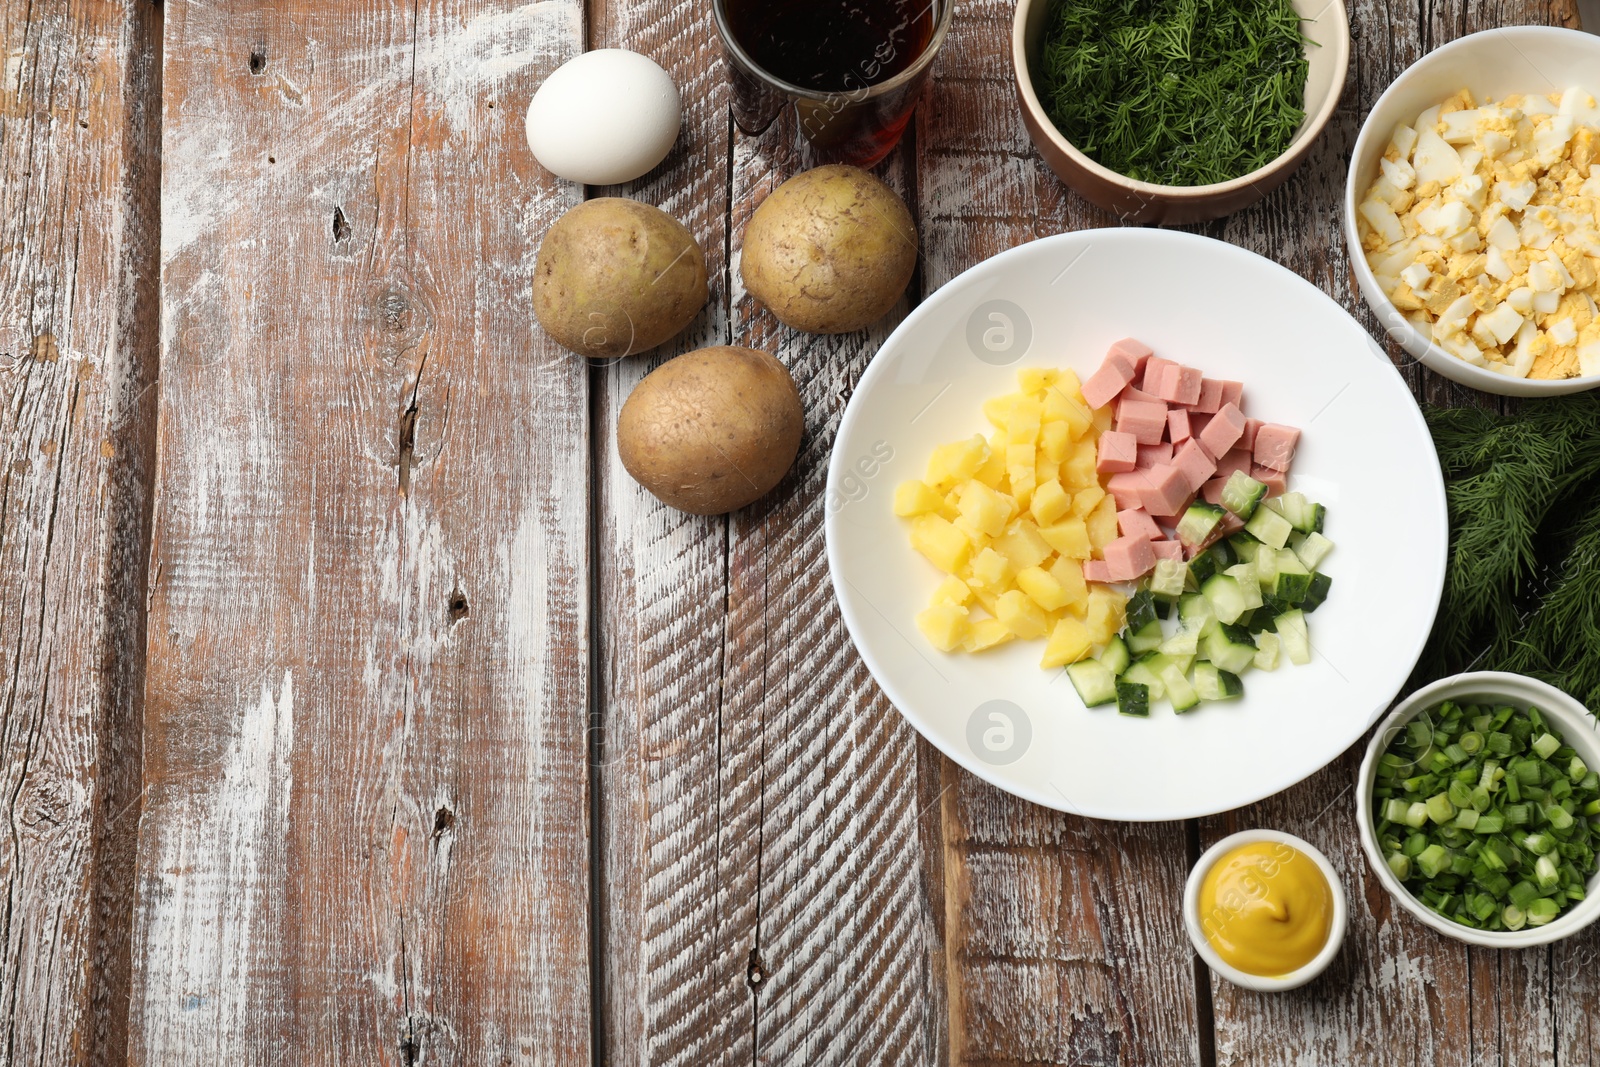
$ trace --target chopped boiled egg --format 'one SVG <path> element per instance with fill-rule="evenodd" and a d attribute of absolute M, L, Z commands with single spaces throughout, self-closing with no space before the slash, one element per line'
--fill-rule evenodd
<path fill-rule="evenodd" d="M 1397 125 L 1356 215 L 1361 244 L 1379 284 L 1409 320 L 1452 355 L 1510 376 L 1548 379 L 1600 373 L 1600 105 L 1589 88 L 1576 86 L 1556 94 L 1511 95 L 1499 101 L 1476 101 L 1465 89 L 1417 116 L 1415 123 Z"/>

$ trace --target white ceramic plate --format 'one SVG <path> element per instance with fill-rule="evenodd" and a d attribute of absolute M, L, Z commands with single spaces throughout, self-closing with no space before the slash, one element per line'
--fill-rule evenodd
<path fill-rule="evenodd" d="M 1358 739 L 1390 703 L 1415 665 L 1436 613 L 1444 575 L 1447 529 L 1442 476 L 1424 421 L 1398 373 L 1364 331 L 1318 289 L 1280 266 L 1231 245 L 1175 231 L 1106 229 L 1058 235 L 1007 251 L 975 267 L 939 290 L 901 324 L 867 368 L 843 416 L 829 466 L 826 529 L 830 571 L 846 625 L 873 676 L 900 712 L 940 749 L 976 775 L 1032 802 L 1103 819 L 1164 820 L 1226 811 L 1282 790 L 1322 767 Z M 977 656 L 940 654 L 924 642 L 913 621 L 941 576 L 908 543 L 906 523 L 891 513 L 894 485 L 920 475 L 935 444 L 987 431 L 981 400 L 1014 389 L 1016 369 L 1028 366 L 1070 367 L 1086 378 L 1098 366 L 1111 341 L 1136 336 L 1161 355 L 1246 384 L 1246 412 L 1304 430 L 1290 484 L 1329 507 L 1327 533 L 1338 545 L 1324 566 L 1335 580 L 1329 600 L 1311 617 L 1313 663 L 1245 673 L 1245 698 L 1177 715 L 1163 702 L 1147 720 L 1119 716 L 1112 708 L 1085 709 L 1063 671 L 1038 668 L 1044 642 L 1017 642 Z"/>

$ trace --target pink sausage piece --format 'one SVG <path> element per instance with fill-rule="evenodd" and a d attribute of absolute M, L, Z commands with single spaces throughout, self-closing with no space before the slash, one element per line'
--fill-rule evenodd
<path fill-rule="evenodd" d="M 1127 537 L 1142 538 L 1152 541 L 1161 539 L 1163 534 L 1160 528 L 1148 514 L 1141 509 L 1127 509 L 1118 512 L 1117 517 L 1120 533 Z"/>
<path fill-rule="evenodd" d="M 1224 488 L 1228 479 L 1224 477 L 1214 477 L 1205 483 L 1201 489 L 1201 496 L 1207 503 L 1220 506 Z"/>
<path fill-rule="evenodd" d="M 1185 476 L 1189 494 L 1197 493 L 1216 472 L 1217 464 L 1199 442 L 1190 440 L 1177 450 L 1172 459 L 1172 464 Z"/>
<path fill-rule="evenodd" d="M 1283 494 L 1287 487 L 1287 473 L 1269 467 L 1257 466 L 1252 472 L 1252 478 L 1268 486 L 1268 497 L 1275 497 Z"/>
<path fill-rule="evenodd" d="M 1173 540 L 1160 540 L 1152 542 L 1151 546 L 1157 559 L 1183 560 L 1184 556 L 1184 550 L 1181 542 Z"/>
<path fill-rule="evenodd" d="M 1083 563 L 1082 568 L 1083 576 L 1086 581 L 1105 583 L 1109 583 L 1113 581 L 1106 563 L 1102 560 L 1088 560 Z"/>
<path fill-rule="evenodd" d="M 1229 380 L 1222 380 L 1221 384 L 1222 388 L 1221 403 L 1220 407 L 1230 404 L 1242 410 L 1244 388 L 1243 383 Z"/>
<path fill-rule="evenodd" d="M 1138 444 L 1133 435 L 1116 431 L 1106 431 L 1099 436 L 1098 445 L 1097 471 L 1102 474 L 1132 471 L 1136 468 L 1138 456 Z"/>
<path fill-rule="evenodd" d="M 1169 403 L 1187 406 L 1197 402 L 1200 398 L 1202 375 L 1197 369 L 1184 366 L 1180 364 L 1172 363 L 1165 367 L 1155 393 Z"/>
<path fill-rule="evenodd" d="M 1198 439 L 1210 455 L 1217 457 L 1225 455 L 1236 443 L 1244 431 L 1246 419 L 1237 406 L 1230 403 L 1224 405 L 1210 420 Z"/>
<path fill-rule="evenodd" d="M 1145 503 L 1145 495 L 1151 484 L 1147 471 L 1130 471 L 1113 474 L 1106 482 L 1106 489 L 1113 497 L 1119 510 L 1143 508 Z"/>
<path fill-rule="evenodd" d="M 1107 361 L 1115 361 L 1127 368 L 1129 382 L 1141 376 L 1148 360 L 1153 353 L 1148 346 L 1133 338 L 1124 338 L 1112 344 L 1108 350 Z"/>
<path fill-rule="evenodd" d="M 1104 562 L 1114 581 L 1132 581 L 1149 572 L 1155 566 L 1155 556 L 1150 540 L 1138 537 L 1121 537 L 1103 547 Z"/>
<path fill-rule="evenodd" d="M 1101 367 L 1080 387 L 1085 400 L 1092 408 L 1102 407 L 1112 402 L 1128 385 L 1135 378 L 1135 372 L 1126 363 L 1115 361 L 1109 355 Z"/>
<path fill-rule="evenodd" d="M 1167 465 L 1153 468 L 1141 473 L 1148 481 L 1143 491 L 1143 506 L 1159 521 L 1164 517 L 1178 516 L 1183 512 L 1192 493 L 1187 475 L 1176 466 Z"/>
<path fill-rule="evenodd" d="M 1218 462 L 1215 477 L 1225 481 L 1234 471 L 1241 471 L 1246 474 L 1250 474 L 1253 468 L 1253 458 L 1251 452 L 1242 448 L 1236 448 L 1226 453 Z"/>
<path fill-rule="evenodd" d="M 1180 445 L 1192 437 L 1190 422 L 1191 415 L 1189 410 L 1180 408 L 1171 408 L 1168 413 L 1168 437 L 1175 446 Z"/>
<path fill-rule="evenodd" d="M 1202 378 L 1199 400 L 1189 406 L 1194 412 L 1206 414 L 1215 414 L 1223 404 L 1222 396 L 1224 383 L 1220 380 Z"/>
<path fill-rule="evenodd" d="M 1238 449 L 1253 450 L 1256 439 L 1260 429 L 1264 424 L 1261 420 L 1247 417 L 1244 431 L 1235 446 Z"/>
<path fill-rule="evenodd" d="M 1291 465 L 1300 435 L 1300 430 L 1278 424 L 1266 423 L 1260 427 L 1253 445 L 1255 463 L 1279 471 L 1287 471 Z"/>
<path fill-rule="evenodd" d="M 1164 375 L 1166 367 L 1173 365 L 1172 361 L 1151 355 L 1146 362 L 1143 377 L 1137 387 L 1148 393 L 1159 395 L 1159 386 Z"/>
<path fill-rule="evenodd" d="M 1173 456 L 1173 446 L 1169 443 L 1165 442 L 1153 445 L 1141 445 L 1138 449 L 1137 469 L 1146 470 L 1156 466 L 1171 463 Z"/>
<path fill-rule="evenodd" d="M 1154 394 L 1145 392 L 1131 385 L 1119 395 L 1119 400 L 1135 400 L 1150 403 L 1166 404 L 1162 399 Z"/>
<path fill-rule="evenodd" d="M 1122 399 L 1117 406 L 1115 430 L 1133 434 L 1141 445 L 1154 445 L 1163 442 L 1167 425 L 1167 407 L 1163 402 L 1152 403 L 1138 400 Z"/>

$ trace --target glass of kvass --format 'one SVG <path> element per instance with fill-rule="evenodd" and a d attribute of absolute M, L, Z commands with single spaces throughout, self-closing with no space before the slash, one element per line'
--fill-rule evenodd
<path fill-rule="evenodd" d="M 732 112 L 738 127 L 749 135 L 763 134 L 790 104 L 810 162 L 870 166 L 883 158 L 898 142 L 916 104 L 935 54 L 946 36 L 954 0 L 712 0 L 732 90 Z"/>

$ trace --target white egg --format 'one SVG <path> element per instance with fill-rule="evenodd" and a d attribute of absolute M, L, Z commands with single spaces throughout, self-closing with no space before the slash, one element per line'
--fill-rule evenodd
<path fill-rule="evenodd" d="M 626 49 L 601 49 L 583 53 L 554 70 L 536 92 L 526 114 L 526 135 L 535 159 L 559 177 L 587 185 L 609 185 L 630 181 L 649 172 L 666 157 L 677 137 L 681 123 L 680 96 L 669 74 L 647 57 Z"/>

